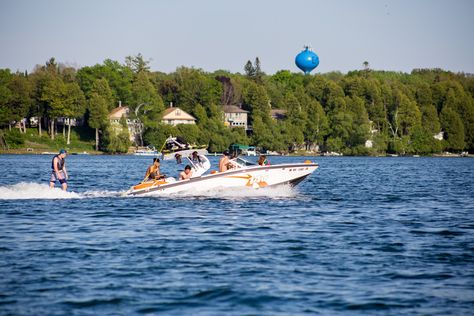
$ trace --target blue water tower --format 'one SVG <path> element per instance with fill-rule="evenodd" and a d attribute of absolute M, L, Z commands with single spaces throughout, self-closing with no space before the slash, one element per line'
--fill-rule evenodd
<path fill-rule="evenodd" d="M 298 54 L 295 58 L 295 62 L 298 68 L 302 70 L 306 74 L 308 74 L 319 65 L 319 58 L 314 52 L 310 50 L 308 46 L 305 46 L 303 51 Z"/>

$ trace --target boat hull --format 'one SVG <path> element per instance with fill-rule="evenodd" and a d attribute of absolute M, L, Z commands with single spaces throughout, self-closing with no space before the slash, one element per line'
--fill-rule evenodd
<path fill-rule="evenodd" d="M 186 192 L 204 192 L 219 188 L 242 188 L 244 187 L 256 189 L 286 184 L 296 185 L 302 181 L 320 166 L 315 163 L 296 163 L 292 164 L 283 164 L 271 166 L 257 166 L 218 173 L 214 173 L 185 180 L 180 181 L 158 180 L 153 182 L 143 183 L 132 187 L 127 193 L 127 195 L 144 195 L 159 192 L 171 193 Z"/>

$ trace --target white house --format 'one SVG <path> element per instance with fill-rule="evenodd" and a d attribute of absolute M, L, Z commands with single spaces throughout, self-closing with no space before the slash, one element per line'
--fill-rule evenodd
<path fill-rule="evenodd" d="M 182 110 L 178 107 L 170 107 L 165 110 L 163 114 L 162 121 L 163 123 L 175 126 L 179 124 L 195 124 L 196 120 L 193 116 Z"/>
<path fill-rule="evenodd" d="M 111 111 L 108 116 L 112 127 L 113 126 L 118 127 L 120 124 L 120 119 L 124 116 L 126 120 L 128 129 L 130 135 L 130 139 L 133 143 L 138 144 L 140 139 L 143 128 L 143 124 L 139 120 L 135 119 L 130 119 L 129 116 L 130 109 L 126 106 L 119 106 Z"/>
<path fill-rule="evenodd" d="M 232 128 L 235 127 L 243 127 L 246 131 L 248 128 L 248 111 L 244 110 L 238 106 L 234 105 L 225 105 L 224 108 L 224 124 Z"/>

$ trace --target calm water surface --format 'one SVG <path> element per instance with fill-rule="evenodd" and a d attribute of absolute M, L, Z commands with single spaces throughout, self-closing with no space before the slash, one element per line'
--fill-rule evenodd
<path fill-rule="evenodd" d="M 472 315 L 474 306 L 474 159 L 448 158 L 316 158 L 321 168 L 294 190 L 287 187 L 250 192 L 238 190 L 209 192 L 198 196 L 184 195 L 127 198 L 120 193 L 142 178 L 150 157 L 94 156 L 71 156 L 67 158 L 71 193 L 47 188 L 51 156 L 4 156 L 0 158 L 0 315 L 306 315 Z M 303 161 L 302 157 L 271 157 L 271 163 Z M 176 175 L 176 165 L 169 163 L 162 167 L 167 174 Z"/>

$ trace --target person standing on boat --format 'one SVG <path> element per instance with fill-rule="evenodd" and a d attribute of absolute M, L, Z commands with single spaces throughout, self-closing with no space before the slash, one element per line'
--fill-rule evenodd
<path fill-rule="evenodd" d="M 159 158 L 153 158 L 153 164 L 147 168 L 144 180 L 142 181 L 144 182 L 153 180 L 157 180 L 161 178 L 164 178 L 164 175 L 161 175 L 160 172 L 160 162 Z"/>
<path fill-rule="evenodd" d="M 227 150 L 223 152 L 223 156 L 220 158 L 219 165 L 219 172 L 224 172 L 228 170 L 229 168 L 228 163 L 229 165 L 229 150 L 228 152 Z"/>
<path fill-rule="evenodd" d="M 183 172 L 180 173 L 179 179 L 182 180 L 190 179 L 191 178 L 193 173 L 191 169 L 192 169 L 190 165 L 186 165 L 186 166 Z"/>
<path fill-rule="evenodd" d="M 52 172 L 50 180 L 50 188 L 54 188 L 55 184 L 57 180 L 61 183 L 62 190 L 66 191 L 68 186 L 67 184 L 68 174 L 66 169 L 65 160 L 67 153 L 68 152 L 64 149 L 59 150 L 59 154 L 54 156 L 51 163 Z"/>

